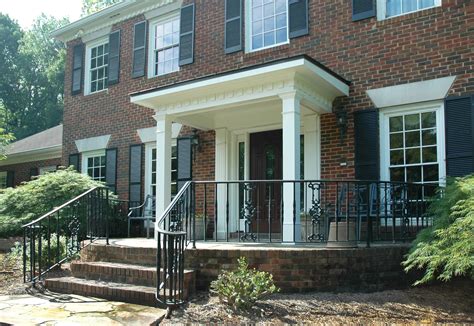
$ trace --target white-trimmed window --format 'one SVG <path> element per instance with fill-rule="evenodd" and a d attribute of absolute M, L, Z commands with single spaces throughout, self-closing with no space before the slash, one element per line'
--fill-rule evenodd
<path fill-rule="evenodd" d="M 106 165 L 106 159 L 105 150 L 100 150 L 98 151 L 88 152 L 82 153 L 82 172 L 90 176 L 94 180 L 101 181 L 105 181 Z"/>
<path fill-rule="evenodd" d="M 103 39 L 87 45 L 86 52 L 86 67 L 85 86 L 86 94 L 96 93 L 107 89 L 108 85 L 108 58 L 109 50 L 108 39 Z"/>
<path fill-rule="evenodd" d="M 149 77 L 153 77 L 162 75 L 177 71 L 179 70 L 179 50 L 180 28 L 180 15 L 174 14 L 172 15 L 155 21 L 150 24 L 149 59 Z"/>
<path fill-rule="evenodd" d="M 147 173 L 145 182 L 147 188 L 146 193 L 156 197 L 156 182 L 157 178 L 156 167 L 157 152 L 155 144 L 150 144 L 146 146 L 146 169 Z M 177 187 L 177 146 L 173 145 L 171 149 L 171 194 L 172 196 L 176 195 L 178 190 Z"/>
<path fill-rule="evenodd" d="M 288 26 L 288 0 L 247 0 L 247 20 L 249 28 L 247 30 L 247 39 L 249 43 L 247 47 L 252 51 L 268 48 L 287 43 L 289 39 Z"/>
<path fill-rule="evenodd" d="M 0 189 L 4 189 L 7 188 L 7 172 L 5 171 L 1 172 L 0 173 Z"/>
<path fill-rule="evenodd" d="M 387 18 L 394 17 L 406 14 L 417 11 L 439 6 L 441 6 L 441 0 L 377 0 L 378 15 L 378 19 L 381 20 Z"/>
<path fill-rule="evenodd" d="M 415 183 L 443 183 L 445 178 L 444 139 L 444 123 L 443 104 L 428 104 L 417 106 L 406 106 L 401 108 L 387 109 L 381 111 L 381 130 L 382 178 L 386 180 Z"/>

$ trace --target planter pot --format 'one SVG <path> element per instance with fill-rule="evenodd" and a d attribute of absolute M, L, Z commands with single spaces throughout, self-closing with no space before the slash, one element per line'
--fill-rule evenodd
<path fill-rule="evenodd" d="M 204 240 L 205 228 L 203 219 L 200 218 L 195 220 L 195 232 L 196 240 Z M 192 230 L 189 230 L 187 235 L 190 240 L 192 240 Z"/>
<path fill-rule="evenodd" d="M 348 222 L 344 221 L 337 223 L 337 229 L 336 226 L 336 222 L 331 222 L 330 225 L 327 247 L 344 248 L 348 248 L 357 247 L 356 234 L 356 226 L 354 222 Z"/>

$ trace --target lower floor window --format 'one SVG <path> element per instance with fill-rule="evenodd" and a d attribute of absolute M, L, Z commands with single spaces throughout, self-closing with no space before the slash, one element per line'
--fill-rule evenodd
<path fill-rule="evenodd" d="M 95 153 L 83 154 L 83 172 L 90 176 L 93 180 L 100 181 L 105 181 L 106 173 L 106 162 L 105 151 Z"/>
<path fill-rule="evenodd" d="M 0 172 L 0 189 L 4 189 L 7 188 L 7 172 Z"/>
<path fill-rule="evenodd" d="M 152 196 L 156 196 L 157 174 L 156 168 L 157 152 L 157 148 L 151 148 L 148 155 L 149 165 L 148 173 L 150 174 L 150 181 L 148 193 L 152 195 Z M 177 147 L 172 145 L 171 152 L 171 195 L 174 196 L 176 195 L 178 190 L 177 187 Z"/>

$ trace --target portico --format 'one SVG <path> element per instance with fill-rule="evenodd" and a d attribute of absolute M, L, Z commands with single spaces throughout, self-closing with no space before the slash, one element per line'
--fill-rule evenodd
<path fill-rule="evenodd" d="M 318 63 L 306 57 L 297 57 L 255 67 L 208 77 L 131 95 L 131 102 L 143 106 L 154 109 L 157 125 L 157 221 L 171 201 L 171 123 L 176 122 L 202 130 L 215 130 L 215 181 L 248 180 L 257 175 L 269 179 L 300 180 L 303 173 L 305 179 L 320 179 L 320 139 L 319 118 L 321 114 L 332 112 L 332 103 L 336 97 L 349 95 L 348 82 Z M 267 174 L 258 175 L 254 171 L 251 154 L 251 135 L 262 131 L 281 130 L 281 175 L 276 174 L 271 160 L 265 167 Z M 283 223 L 282 240 L 286 242 L 292 242 L 299 237 L 300 202 L 298 184 L 285 183 L 281 191 Z M 216 211 L 232 215 L 239 215 L 239 188 L 228 187 L 218 192 Z M 216 237 L 222 237 L 230 230 L 239 230 L 236 218 L 217 218 Z M 218 207 L 228 202 L 218 198 L 229 198 L 228 207 Z M 304 136 L 303 156 L 301 152 L 301 136 Z M 305 159 L 301 165 L 301 156 Z M 303 164 L 305 171 L 300 171 Z M 268 155 L 273 159 L 275 154 Z"/>

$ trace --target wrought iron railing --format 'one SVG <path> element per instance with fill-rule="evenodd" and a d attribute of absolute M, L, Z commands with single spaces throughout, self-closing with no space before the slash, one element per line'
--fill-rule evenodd
<path fill-rule="evenodd" d="M 191 240 L 238 242 L 263 242 L 320 243 L 350 241 L 369 243 L 380 241 L 403 241 L 413 239 L 419 230 L 432 224 L 432 217 L 427 215 L 427 207 L 433 196 L 437 195 L 437 184 L 417 184 L 392 182 L 321 180 L 254 180 L 250 181 L 194 181 L 192 189 L 195 194 L 194 211 L 196 219 L 191 220 L 194 226 Z M 342 236 L 341 228 L 345 228 L 347 236 Z"/>
<path fill-rule="evenodd" d="M 109 224 L 110 216 L 121 211 L 125 212 L 125 217 L 128 208 L 121 207 L 124 203 L 112 198 L 108 189 L 101 187 L 95 187 L 47 213 L 39 218 L 23 226 L 23 268 L 24 282 L 30 282 L 35 283 L 39 281 L 49 272 L 77 254 L 85 246 L 100 238 L 105 238 L 108 245 L 109 241 Z"/>
<path fill-rule="evenodd" d="M 158 220 L 157 231 L 157 282 L 156 297 L 159 302 L 169 307 L 175 306 L 185 302 L 184 273 L 184 256 L 186 248 L 190 243 L 188 235 L 191 235 L 194 229 L 192 223 L 194 220 L 194 191 L 192 182 L 186 182 Z"/>

